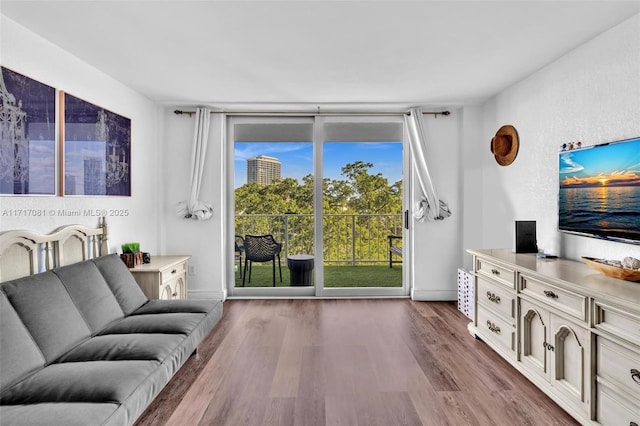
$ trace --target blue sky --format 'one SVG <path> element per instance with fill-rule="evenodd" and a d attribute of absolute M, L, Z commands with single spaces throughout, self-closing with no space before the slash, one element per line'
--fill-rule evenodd
<path fill-rule="evenodd" d="M 325 178 L 338 179 L 345 179 L 341 174 L 341 168 L 349 163 L 353 163 L 359 160 L 372 163 L 374 167 L 368 172 L 372 174 L 380 173 L 386 177 L 391 184 L 402 178 L 402 142 L 331 142 L 324 144 L 324 164 L 323 173 Z M 257 155 L 266 155 L 280 159 L 282 177 L 291 177 L 299 180 L 306 175 L 313 174 L 313 144 L 309 142 L 287 142 L 277 143 L 235 142 L 235 182 L 234 187 L 240 187 L 246 183 L 246 160 Z"/>
<path fill-rule="evenodd" d="M 640 138 L 632 140 L 573 151 L 561 152 L 559 162 L 560 181 L 562 186 L 595 186 L 618 185 L 640 185 Z"/>

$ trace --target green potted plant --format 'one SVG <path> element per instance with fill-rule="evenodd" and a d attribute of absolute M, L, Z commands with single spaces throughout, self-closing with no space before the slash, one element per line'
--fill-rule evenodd
<path fill-rule="evenodd" d="M 121 258 L 128 268 L 133 268 L 138 265 L 142 263 L 142 254 L 140 251 L 140 244 L 136 242 L 131 242 L 129 243 L 123 243 L 121 246 L 122 251 Z"/>

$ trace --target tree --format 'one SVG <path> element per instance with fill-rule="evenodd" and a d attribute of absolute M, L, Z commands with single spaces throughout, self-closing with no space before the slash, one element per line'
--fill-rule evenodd
<path fill-rule="evenodd" d="M 390 185 L 387 179 L 380 173 L 373 175 L 369 174 L 369 169 L 373 167 L 373 163 L 365 163 L 361 161 L 356 162 L 348 164 L 342 168 L 342 174 L 348 178 L 347 183 L 350 187 L 350 194 L 348 205 L 353 212 L 361 214 L 378 214 L 401 213 L 402 205 L 402 198 L 400 182 Z"/>
<path fill-rule="evenodd" d="M 341 168 L 344 179 L 324 178 L 323 183 L 323 212 L 326 216 L 323 221 L 326 257 L 333 259 L 350 259 L 357 241 L 356 259 L 378 259 L 386 254 L 387 247 L 379 241 L 386 242 L 386 236 L 395 231 L 390 228 L 387 215 L 402 213 L 402 181 L 390 184 L 382 174 L 370 174 L 373 163 L 357 161 Z M 314 176 L 306 175 L 301 182 L 292 178 L 277 179 L 268 185 L 249 183 L 235 189 L 236 233 L 272 234 L 281 241 L 287 238 L 289 253 L 305 252 L 309 253 L 313 251 Z M 253 218 L 247 215 L 260 215 Z"/>

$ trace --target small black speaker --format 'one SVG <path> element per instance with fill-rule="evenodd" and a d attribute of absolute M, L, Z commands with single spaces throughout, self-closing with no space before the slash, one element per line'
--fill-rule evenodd
<path fill-rule="evenodd" d="M 516 253 L 538 253 L 536 234 L 536 221 L 515 221 L 515 249 Z"/>

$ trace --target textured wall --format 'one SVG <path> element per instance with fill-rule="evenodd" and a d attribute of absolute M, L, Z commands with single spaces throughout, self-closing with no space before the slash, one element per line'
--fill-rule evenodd
<path fill-rule="evenodd" d="M 640 246 L 609 242 L 557 232 L 558 154 L 561 144 L 581 140 L 584 146 L 640 136 L 640 15 L 637 15 L 565 55 L 526 79 L 505 90 L 483 105 L 482 177 L 482 185 L 474 189 L 482 191 L 482 211 L 475 223 L 483 229 L 481 245 L 485 247 L 512 247 L 514 220 L 537 220 L 538 245 L 543 250 L 578 260 L 582 256 L 620 258 L 629 255 L 640 257 Z M 518 129 L 520 137 L 520 151 L 514 163 L 506 168 L 497 164 L 489 150 L 490 139 L 502 124 L 513 124 Z M 469 172 L 471 165 L 466 163 L 464 172 Z M 465 139 L 464 144 L 473 143 Z"/>

